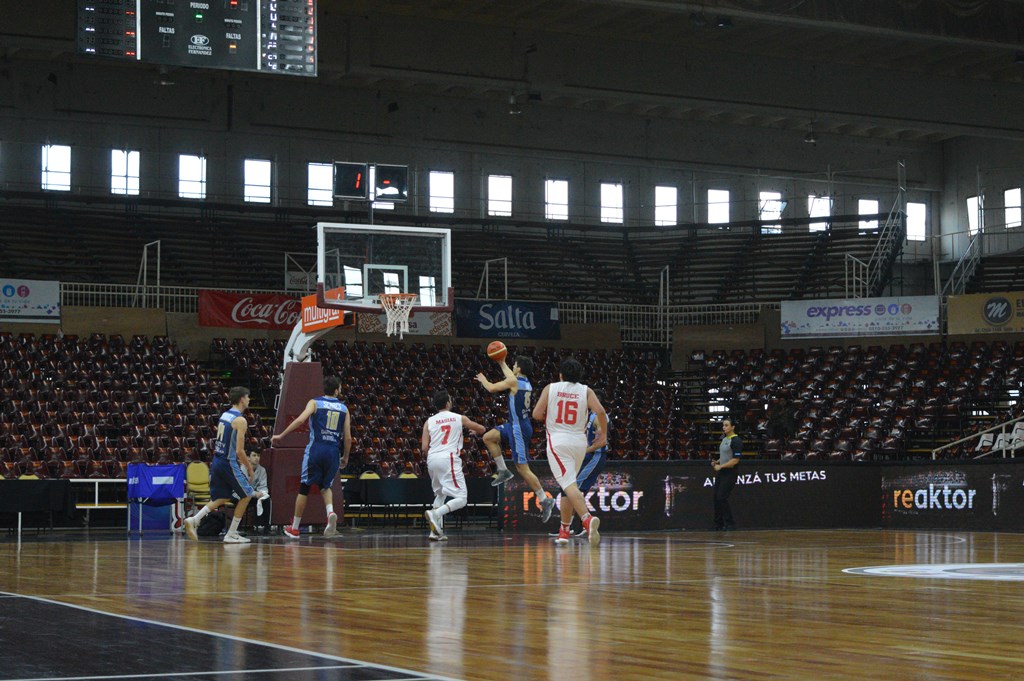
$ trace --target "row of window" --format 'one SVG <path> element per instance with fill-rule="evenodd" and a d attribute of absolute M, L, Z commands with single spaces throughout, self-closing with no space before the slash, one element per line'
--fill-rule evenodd
<path fill-rule="evenodd" d="M 44 190 L 69 191 L 71 186 L 71 147 L 63 145 L 43 145 L 42 150 L 42 186 Z M 140 184 L 140 151 L 111 150 L 111 193 L 123 195 L 138 195 Z M 243 169 L 243 200 L 252 203 L 271 203 L 272 160 L 245 159 Z M 182 154 L 179 158 L 178 196 L 183 199 L 206 199 L 206 157 Z M 329 206 L 334 204 L 333 163 L 309 163 L 307 167 L 307 205 Z M 430 171 L 427 206 L 432 213 L 455 213 L 454 171 Z M 506 175 L 487 175 L 487 215 L 497 217 L 512 217 L 513 177 Z M 545 179 L 545 218 L 551 220 L 569 220 L 569 180 Z M 600 184 L 600 221 L 619 225 L 624 222 L 624 193 L 622 183 L 606 182 Z M 658 226 L 674 226 L 678 224 L 678 189 L 673 186 L 655 186 L 654 191 L 654 224 Z M 782 233 L 781 224 L 771 222 L 780 219 L 787 204 L 780 192 L 760 191 L 758 212 L 763 234 Z M 726 224 L 730 222 L 730 191 L 722 189 L 707 189 L 707 220 L 709 224 Z M 907 239 L 922 242 L 926 237 L 927 211 L 925 203 L 907 202 Z M 833 203 L 831 196 L 810 195 L 807 200 L 809 218 L 823 218 L 809 223 L 810 231 L 826 230 Z M 1021 227 L 1021 188 L 1005 190 L 1004 201 L 1007 228 Z M 980 211 L 977 196 L 966 200 L 971 234 L 978 232 Z M 880 202 L 870 199 L 858 199 L 858 215 L 878 215 Z M 859 222 L 861 231 L 878 230 L 877 218 Z M 394 203 L 378 200 L 373 203 L 376 209 L 394 209 Z M 375 187 L 374 168 L 371 164 L 369 187 Z"/>

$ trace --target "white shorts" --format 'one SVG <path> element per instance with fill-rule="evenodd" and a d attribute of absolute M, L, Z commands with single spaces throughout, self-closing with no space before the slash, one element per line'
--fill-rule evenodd
<path fill-rule="evenodd" d="M 569 485 L 576 484 L 576 476 L 586 455 L 587 439 L 585 434 L 547 433 L 547 457 L 552 474 L 560 486 L 564 491 Z"/>
<path fill-rule="evenodd" d="M 449 454 L 440 454 L 428 457 L 427 466 L 435 496 L 458 498 L 467 498 L 467 492 L 461 457 L 454 452 Z"/>

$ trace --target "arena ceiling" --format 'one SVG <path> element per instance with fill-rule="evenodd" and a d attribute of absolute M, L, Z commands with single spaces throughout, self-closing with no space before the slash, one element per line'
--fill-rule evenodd
<path fill-rule="evenodd" d="M 837 112 L 810 114 L 797 108 L 762 106 L 713 95 L 697 98 L 662 96 L 621 88 L 571 87 L 557 82 L 531 83 L 528 78 L 476 77 L 462 69 L 432 68 L 355 68 L 345 51 L 326 49 L 330 36 L 341 36 L 355 19 L 381 26 L 393 21 L 435 32 L 441 26 L 552 39 L 559 36 L 639 45 L 668 50 L 681 46 L 708 56 L 755 61 L 769 57 L 800 65 L 834 65 L 871 72 L 888 72 L 912 82 L 916 77 L 939 78 L 953 85 L 962 84 L 964 97 L 982 87 L 1003 91 L 1024 87 L 1024 0 L 708 0 L 699 3 L 674 0 L 389 0 L 320 0 L 320 81 L 325 84 L 489 101 L 517 109 L 522 106 L 547 106 L 606 111 L 633 115 L 898 140 L 936 142 L 972 132 L 968 121 L 963 127 L 899 117 L 844 116 Z M 6 62 L 18 59 L 74 59 L 74 3 L 63 0 L 42 0 L 52 9 L 32 17 L 11 8 L 17 3 L 0 3 L 0 59 Z M 540 60 L 545 55 L 529 55 L 538 47 L 527 38 L 518 57 L 525 71 L 530 59 Z M 1014 138 L 1023 135 L 1022 125 L 1011 122 L 1005 127 Z"/>

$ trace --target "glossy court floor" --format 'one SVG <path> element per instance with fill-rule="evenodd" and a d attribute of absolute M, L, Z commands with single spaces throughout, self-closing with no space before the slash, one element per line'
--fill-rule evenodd
<path fill-rule="evenodd" d="M 494 530 L 453 530 L 449 543 L 430 544 L 419 530 L 363 531 L 346 529 L 338 539 L 257 537 L 251 545 L 226 546 L 212 539 L 196 543 L 164 534 L 126 540 L 123 534 L 48 533 L 0 538 L 0 679 L 518 679 L 571 681 L 594 679 L 1024 679 L 1024 536 L 1015 534 L 887 531 L 742 531 L 727 533 L 607 533 L 597 549 L 582 541 L 558 548 L 544 535 L 508 536 Z"/>

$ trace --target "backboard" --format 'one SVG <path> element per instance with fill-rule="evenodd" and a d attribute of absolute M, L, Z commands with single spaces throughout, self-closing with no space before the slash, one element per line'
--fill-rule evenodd
<path fill-rule="evenodd" d="M 455 305 L 451 289 L 451 233 L 450 229 L 403 226 L 393 226 L 322 222 L 317 224 L 318 256 L 318 306 L 338 309 L 381 312 L 378 297 L 380 293 L 412 293 L 420 296 L 412 310 L 449 310 Z M 333 289 L 343 289 L 343 297 L 323 293 Z"/>

